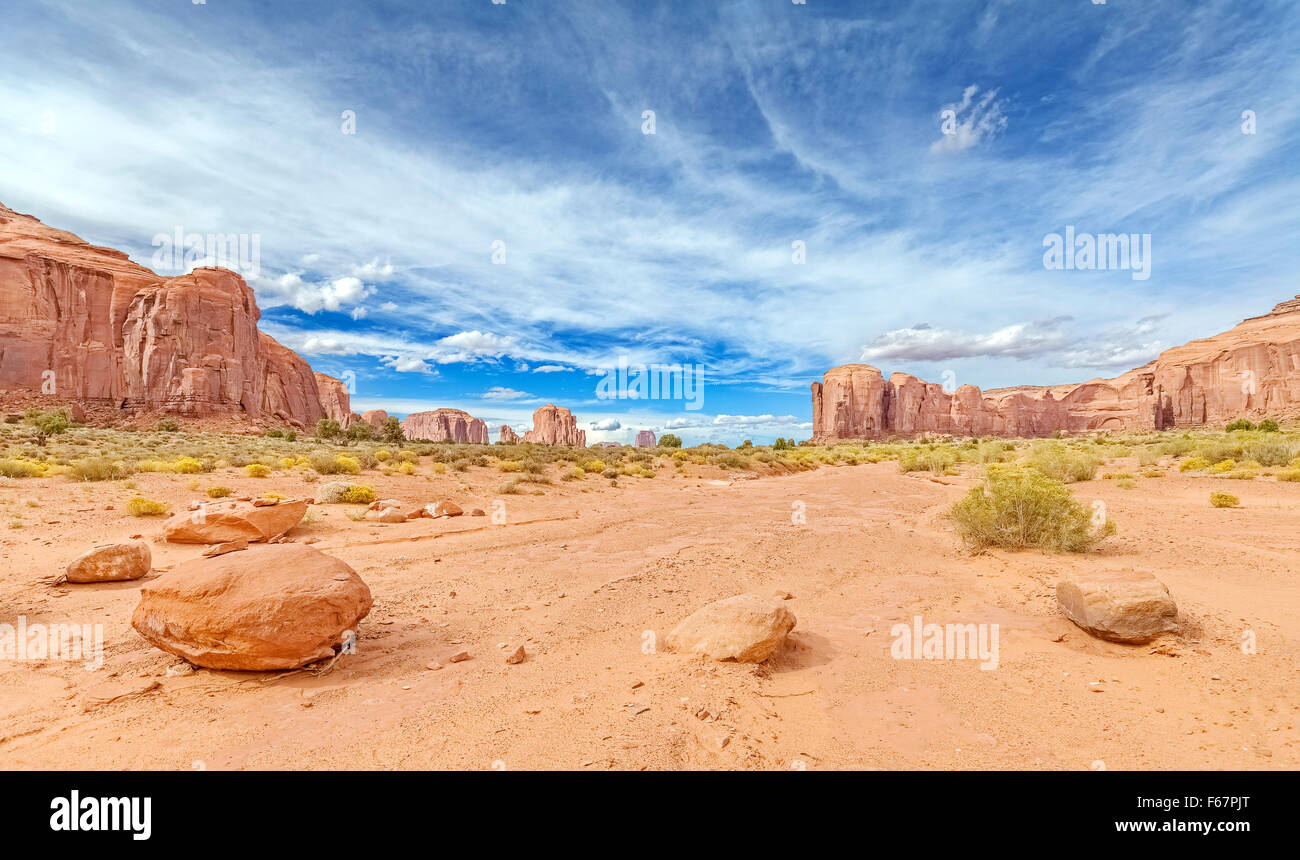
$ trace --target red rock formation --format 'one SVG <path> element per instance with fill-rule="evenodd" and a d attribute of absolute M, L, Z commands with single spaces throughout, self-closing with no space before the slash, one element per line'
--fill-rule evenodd
<path fill-rule="evenodd" d="M 350 426 L 355 415 L 350 408 L 350 397 L 345 383 L 342 380 L 317 372 L 313 374 L 320 394 L 320 401 L 326 417 L 330 418 L 338 422 L 343 427 Z"/>
<path fill-rule="evenodd" d="M 499 433 L 500 442 L 506 444 L 516 444 L 521 441 L 521 437 L 508 425 L 501 425 Z"/>
<path fill-rule="evenodd" d="M 411 414 L 400 422 L 406 438 L 412 440 L 445 441 L 474 444 L 489 444 L 486 423 L 482 420 L 471 416 L 462 410 L 445 408 Z"/>
<path fill-rule="evenodd" d="M 642 430 L 638 432 L 635 443 L 635 447 L 654 447 L 656 444 L 656 438 L 654 432 L 650 430 Z"/>
<path fill-rule="evenodd" d="M 812 383 L 814 442 L 913 436 L 926 433 L 958 435 L 1033 436 L 1097 430 L 1128 431 L 1223 425 L 1239 417 L 1284 418 L 1300 414 L 1300 299 L 1278 304 L 1271 313 L 1247 319 L 1229 331 L 1164 351 L 1155 361 L 1115 378 L 1051 387 L 1023 386 L 985 391 L 966 384 L 952 393 L 904 373 L 893 373 L 886 382 L 878 369 L 864 364 L 843 365 L 826 372 L 823 381 Z"/>
<path fill-rule="evenodd" d="M 281 422 L 307 427 L 325 414 L 315 376 L 302 359 L 256 328 L 260 315 L 252 291 L 238 274 L 222 269 L 201 268 L 181 277 L 165 278 L 132 262 L 120 251 L 90 245 L 72 234 L 48 227 L 35 219 L 0 206 L 0 388 L 52 396 L 88 408 L 96 418 L 106 406 L 123 413 L 168 412 L 196 417 L 237 416 L 264 423 Z"/>
<path fill-rule="evenodd" d="M 370 425 L 377 430 L 382 429 L 384 423 L 388 417 L 386 410 L 370 410 L 361 414 L 361 420 Z"/>
<path fill-rule="evenodd" d="M 523 441 L 541 444 L 585 447 L 585 431 L 578 429 L 576 417 L 567 408 L 557 407 L 552 404 L 548 404 L 534 411 L 533 420 L 533 429 L 526 432 Z"/>

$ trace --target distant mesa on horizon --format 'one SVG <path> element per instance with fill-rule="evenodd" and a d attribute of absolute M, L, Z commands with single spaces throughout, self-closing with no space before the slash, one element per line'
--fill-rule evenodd
<path fill-rule="evenodd" d="M 485 422 L 462 410 L 449 408 L 440 408 L 434 410 L 412 413 L 399 423 L 407 439 L 437 442 L 447 441 L 468 444 L 489 444 L 488 430 Z"/>
<path fill-rule="evenodd" d="M 637 433 L 635 443 L 635 447 L 655 447 L 656 443 L 656 436 L 652 430 L 642 430 Z"/>
<path fill-rule="evenodd" d="M 864 363 L 834 367 L 812 386 L 814 443 L 934 434 L 966 436 L 1035 437 L 1064 432 L 1159 430 L 1223 425 L 1239 417 L 1287 418 L 1300 414 L 1300 299 L 1298 295 L 1263 315 L 1248 318 L 1229 331 L 1166 350 L 1152 362 L 1114 378 L 1060 386 L 1020 386 L 983 391 L 969 384 L 950 391 L 905 373 L 893 373 L 886 380 L 880 370 Z"/>

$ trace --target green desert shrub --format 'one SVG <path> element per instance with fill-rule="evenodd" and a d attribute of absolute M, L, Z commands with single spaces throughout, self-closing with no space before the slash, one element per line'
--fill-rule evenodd
<path fill-rule="evenodd" d="M 946 447 L 925 447 L 920 446 L 908 448 L 900 452 L 898 460 L 901 472 L 928 471 L 938 475 L 944 475 L 954 466 L 958 458 L 956 450 Z"/>
<path fill-rule="evenodd" d="M 1279 432 L 1280 428 L 1278 422 L 1273 419 L 1263 419 L 1257 426 L 1257 430 L 1264 432 Z"/>
<path fill-rule="evenodd" d="M 1116 530 L 1113 522 L 1094 523 L 1092 511 L 1077 501 L 1063 483 L 1044 474 L 1039 470 L 996 464 L 990 466 L 984 484 L 969 491 L 965 498 L 954 505 L 949 514 L 963 540 L 973 547 L 1035 548 L 1057 552 L 1081 552 L 1091 549 Z"/>
<path fill-rule="evenodd" d="M 1244 430 L 1248 431 L 1255 429 L 1255 425 L 1249 420 L 1242 418 L 1234 421 L 1227 425 L 1225 429 L 1229 432 Z"/>
<path fill-rule="evenodd" d="M 1096 453 L 1072 448 L 1060 443 L 1039 443 L 1031 447 L 1027 464 L 1048 477 L 1064 483 L 1090 480 L 1094 477 L 1103 459 Z"/>

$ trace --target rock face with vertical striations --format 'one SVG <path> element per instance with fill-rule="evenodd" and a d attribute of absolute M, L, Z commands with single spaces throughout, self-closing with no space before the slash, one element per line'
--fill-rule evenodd
<path fill-rule="evenodd" d="M 516 444 L 521 441 L 521 437 L 508 425 L 501 425 L 499 433 L 499 439 L 501 443 L 508 444 Z"/>
<path fill-rule="evenodd" d="M 871 365 L 852 364 L 834 368 L 812 385 L 814 442 L 940 434 L 980 436 L 1045 436 L 1056 432 L 1131 431 L 1224 425 L 1237 418 L 1286 418 L 1300 415 L 1300 299 L 1278 304 L 1270 314 L 1249 318 L 1227 332 L 1163 351 L 1153 362 L 1112 379 L 1097 379 L 1078 384 L 1045 387 L 1027 386 L 982 391 L 970 384 L 951 391 L 904 373 L 894 373 L 887 379 Z"/>
<path fill-rule="evenodd" d="M 488 434 L 486 424 L 482 419 L 474 418 L 462 410 L 445 408 L 411 414 L 400 422 L 406 438 L 411 440 L 444 441 L 473 444 L 489 444 Z"/>
<path fill-rule="evenodd" d="M 655 447 L 656 443 L 656 437 L 653 431 L 649 430 L 642 430 L 637 433 L 635 443 L 635 447 Z"/>
<path fill-rule="evenodd" d="M 259 311 L 252 291 L 240 276 L 223 268 L 198 268 L 183 276 L 166 278 L 132 262 L 120 251 L 93 246 L 71 234 L 0 206 L 0 391 L 11 392 L 16 401 L 37 393 L 86 408 L 93 417 L 166 412 L 199 418 L 239 418 L 266 425 L 282 422 L 306 428 L 325 414 L 316 375 L 299 356 L 258 330 Z"/>
<path fill-rule="evenodd" d="M 314 375 L 320 395 L 321 405 L 326 417 L 337 421 L 341 427 L 346 427 L 353 423 L 355 415 L 350 408 L 350 397 L 345 382 L 317 371 Z"/>
<path fill-rule="evenodd" d="M 380 409 L 378 410 L 370 410 L 361 414 L 361 420 L 369 425 L 376 430 L 381 430 L 388 417 L 387 411 Z"/>
<path fill-rule="evenodd" d="M 557 407 L 551 403 L 534 411 L 533 420 L 533 429 L 526 432 L 523 441 L 540 444 L 585 447 L 585 431 L 578 429 L 576 417 L 567 408 Z"/>

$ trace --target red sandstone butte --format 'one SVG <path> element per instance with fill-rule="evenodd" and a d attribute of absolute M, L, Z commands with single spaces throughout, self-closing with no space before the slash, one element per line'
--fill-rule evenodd
<path fill-rule="evenodd" d="M 508 425 L 501 425 L 499 432 L 499 438 L 501 443 L 508 444 L 515 444 L 521 441 L 521 437 Z"/>
<path fill-rule="evenodd" d="M 361 414 L 361 420 L 377 430 L 381 429 L 388 417 L 386 410 L 378 409 L 380 410 L 370 410 Z"/>
<path fill-rule="evenodd" d="M 341 380 L 316 372 L 315 377 L 320 395 L 321 403 L 325 416 L 338 422 L 341 426 L 346 427 L 353 423 L 355 415 L 350 408 L 350 397 L 345 383 Z"/>
<path fill-rule="evenodd" d="M 120 251 L 97 246 L 0 205 L 0 391 L 15 401 L 39 393 L 89 411 L 95 419 L 160 411 L 200 418 L 238 417 L 265 424 L 280 422 L 307 428 L 325 415 L 317 374 L 295 353 L 258 330 L 259 311 L 251 288 L 233 271 L 206 267 L 178 277 L 167 278 L 132 262 Z"/>
<path fill-rule="evenodd" d="M 489 444 L 488 434 L 486 424 L 482 419 L 474 418 L 462 410 L 445 408 L 430 411 L 413 413 L 400 422 L 406 438 L 411 440 L 444 441 L 475 444 Z"/>
<path fill-rule="evenodd" d="M 530 443 L 586 447 L 585 431 L 578 429 L 576 417 L 567 408 L 557 407 L 551 403 L 534 411 L 533 420 L 533 429 L 526 432 L 523 440 Z"/>
<path fill-rule="evenodd" d="M 656 443 L 656 436 L 652 430 L 642 430 L 637 433 L 635 443 L 635 447 L 655 447 Z"/>
<path fill-rule="evenodd" d="M 985 391 L 967 384 L 948 394 L 940 385 L 897 372 L 886 380 L 877 368 L 860 363 L 836 367 L 812 384 L 814 442 L 913 436 L 925 433 L 982 436 L 1045 436 L 1055 432 L 1132 431 L 1223 425 L 1239 417 L 1290 417 L 1300 414 L 1300 296 L 1276 306 L 1270 313 L 1246 319 L 1231 330 L 1164 351 L 1154 361 L 1112 379 L 1096 379 L 1078 384 L 1046 387 L 1023 386 Z"/>

